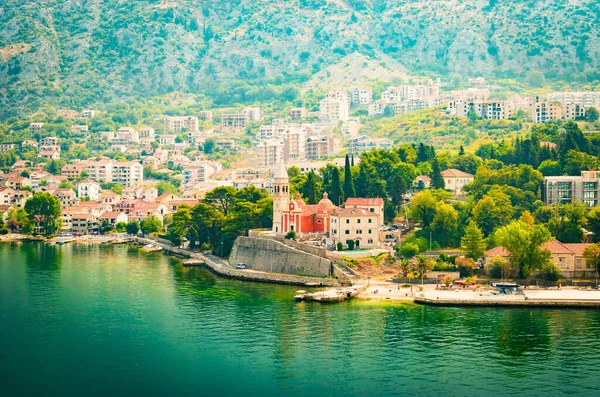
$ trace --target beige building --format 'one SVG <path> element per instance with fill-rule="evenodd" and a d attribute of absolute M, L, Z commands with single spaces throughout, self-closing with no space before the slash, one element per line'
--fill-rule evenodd
<path fill-rule="evenodd" d="M 306 117 L 307 117 L 307 110 L 304 108 L 292 108 L 290 112 L 290 118 L 293 120 L 300 120 Z"/>
<path fill-rule="evenodd" d="M 282 161 L 283 152 L 284 148 L 284 144 L 283 140 L 279 139 L 274 139 L 270 140 L 266 140 L 261 142 L 257 145 L 257 152 L 259 159 L 259 167 L 270 167 L 277 164 Z"/>
<path fill-rule="evenodd" d="M 330 237 L 336 245 L 339 241 L 347 248 L 349 239 L 354 241 L 354 249 L 371 249 L 379 247 L 379 227 L 380 229 L 379 217 L 374 213 L 362 208 L 353 207 L 342 209 L 336 212 L 331 216 Z"/>
<path fill-rule="evenodd" d="M 370 104 L 373 100 L 372 89 L 369 87 L 352 87 L 348 89 L 348 94 L 350 105 L 357 106 L 365 106 Z"/>
<path fill-rule="evenodd" d="M 180 133 L 184 131 L 184 129 L 188 131 L 198 131 L 198 118 L 191 116 L 173 116 L 169 117 L 165 117 L 164 122 L 164 129 L 169 132 Z"/>
<path fill-rule="evenodd" d="M 446 189 L 451 191 L 455 195 L 461 195 L 463 192 L 463 187 L 466 185 L 471 183 L 474 179 L 474 175 L 455 169 L 448 169 L 441 172 L 441 174 L 444 180 Z"/>
<path fill-rule="evenodd" d="M 590 209 L 599 205 L 600 187 L 600 171 L 582 171 L 580 176 L 549 176 L 544 178 L 544 185 L 542 193 L 542 198 L 546 204 L 563 204 L 575 202 L 584 202 Z"/>
<path fill-rule="evenodd" d="M 586 262 L 584 255 L 584 249 L 593 244 L 581 243 L 562 243 L 555 239 L 545 243 L 543 247 L 550 251 L 551 259 L 561 270 L 562 275 L 568 278 L 585 277 L 596 277 L 596 269 Z M 485 261 L 489 260 L 491 257 L 498 256 L 509 259 L 509 254 L 503 247 L 495 247 L 485 253 Z"/>
<path fill-rule="evenodd" d="M 326 97 L 320 101 L 319 119 L 323 121 L 344 121 L 348 119 L 349 115 L 349 105 L 348 101 L 337 98 L 332 98 Z"/>
<path fill-rule="evenodd" d="M 310 136 L 306 141 L 306 160 L 316 160 L 322 158 L 328 157 L 335 154 L 339 151 L 340 143 L 339 139 L 329 136 Z"/>

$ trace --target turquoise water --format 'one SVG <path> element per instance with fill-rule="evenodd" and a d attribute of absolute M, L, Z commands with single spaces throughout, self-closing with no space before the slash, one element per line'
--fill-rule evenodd
<path fill-rule="evenodd" d="M 4 395 L 99 396 L 128 395 L 271 396 L 474 395 L 599 395 L 600 311 L 435 308 L 403 304 L 387 304 L 356 301 L 334 305 L 298 304 L 291 301 L 296 288 L 219 279 L 201 268 L 183 268 L 179 260 L 156 253 L 146 253 L 124 246 L 47 246 L 40 244 L 0 245 L 0 378 Z"/>

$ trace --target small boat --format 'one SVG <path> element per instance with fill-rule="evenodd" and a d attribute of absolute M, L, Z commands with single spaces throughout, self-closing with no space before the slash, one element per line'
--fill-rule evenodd
<path fill-rule="evenodd" d="M 64 241 L 60 241 L 56 243 L 60 246 L 61 246 L 65 244 L 65 242 Z"/>

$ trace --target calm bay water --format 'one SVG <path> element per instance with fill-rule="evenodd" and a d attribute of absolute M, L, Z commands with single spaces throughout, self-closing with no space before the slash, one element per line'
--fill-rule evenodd
<path fill-rule="evenodd" d="M 156 253 L 146 253 L 124 246 L 106 247 L 81 245 L 49 246 L 38 244 L 0 244 L 0 375 L 2 395 L 98 395 L 213 395 L 276 396 L 284 394 L 299 396 L 341 395 L 350 396 L 380 395 L 489 395 L 493 394 L 558 395 L 598 395 L 600 391 L 600 311 L 432 308 L 413 305 L 354 301 L 337 305 L 299 304 L 292 301 L 295 287 L 225 281 L 200 268 L 183 268 L 179 260 Z"/>

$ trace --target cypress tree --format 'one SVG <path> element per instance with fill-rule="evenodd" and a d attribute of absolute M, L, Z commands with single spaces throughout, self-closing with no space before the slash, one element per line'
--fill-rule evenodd
<path fill-rule="evenodd" d="M 308 204 L 314 204 L 318 203 L 319 199 L 318 194 L 319 196 L 319 188 L 316 177 L 315 173 L 311 170 L 307 175 L 307 179 L 305 183 L 301 187 L 300 191 L 302 195 L 306 200 Z"/>
<path fill-rule="evenodd" d="M 462 144 L 461 143 L 459 150 L 459 155 L 461 156 L 465 154 L 464 148 Z"/>
<path fill-rule="evenodd" d="M 347 153 L 345 157 L 345 162 L 344 179 L 343 188 L 344 200 L 350 197 L 356 197 L 356 191 L 354 186 L 354 182 L 352 177 L 349 158 Z"/>
<path fill-rule="evenodd" d="M 329 195 L 329 199 L 336 205 L 339 205 L 341 200 L 343 199 L 343 190 L 341 181 L 340 176 L 339 168 L 335 167 L 332 171 L 331 182 L 331 186 Z"/>
<path fill-rule="evenodd" d="M 354 158 L 354 154 L 352 154 L 351 159 L 351 165 L 353 166 L 355 165 Z"/>
<path fill-rule="evenodd" d="M 434 158 L 432 165 L 431 183 L 431 187 L 435 189 L 444 189 L 445 187 L 445 182 L 441 174 L 441 172 L 439 164 L 437 160 L 437 158 Z"/>

